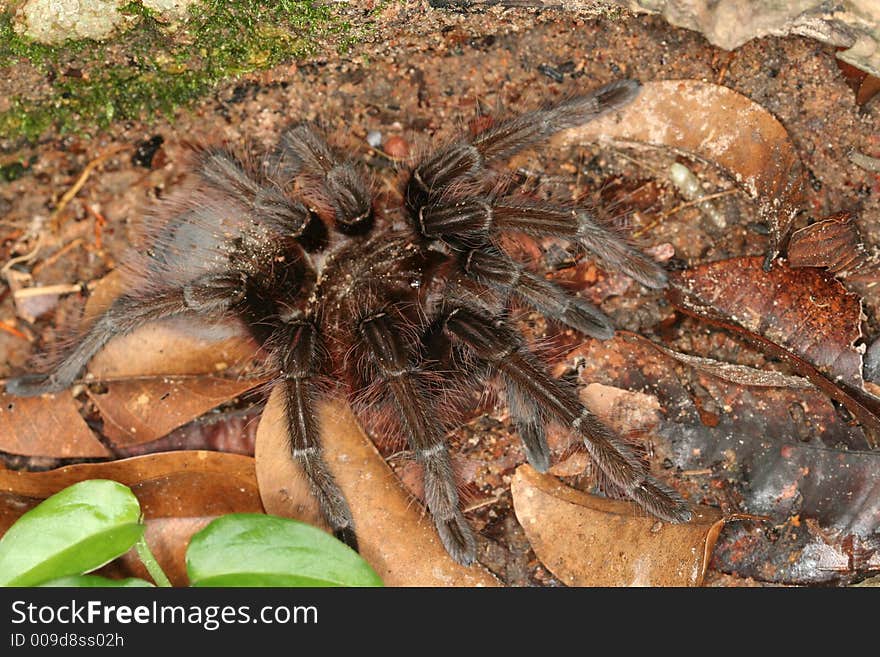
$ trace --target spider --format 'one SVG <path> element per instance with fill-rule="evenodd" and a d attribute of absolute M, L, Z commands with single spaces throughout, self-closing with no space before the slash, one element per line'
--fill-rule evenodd
<path fill-rule="evenodd" d="M 509 319 L 508 304 L 513 297 L 550 319 L 599 339 L 612 337 L 614 328 L 602 311 L 517 262 L 500 247 L 499 237 L 506 232 L 565 239 L 652 289 L 666 286 L 664 270 L 582 209 L 554 205 L 499 191 L 492 183 L 492 166 L 564 129 L 578 126 L 630 102 L 640 90 L 638 81 L 623 80 L 496 124 L 472 137 L 456 140 L 427 155 L 409 171 L 402 190 L 403 206 L 388 214 L 375 213 L 370 187 L 353 161 L 338 157 L 312 124 L 300 123 L 285 129 L 277 146 L 254 160 L 225 147 L 194 148 L 192 176 L 146 215 L 146 248 L 128 259 L 128 289 L 93 324 L 49 373 L 20 376 L 6 383 L 10 394 L 28 396 L 63 390 L 73 383 L 88 362 L 111 339 L 152 321 L 177 316 L 238 317 L 264 349 L 283 393 L 291 457 L 301 464 L 321 510 L 338 538 L 358 549 L 350 508 L 323 459 L 315 408 L 318 398 L 341 386 L 362 413 L 367 405 L 383 408 L 423 469 L 426 504 L 445 549 L 465 566 L 475 560 L 475 537 L 461 510 L 443 424 L 450 398 L 458 402 L 490 376 L 500 375 L 514 425 L 523 442 L 528 462 L 541 472 L 551 465 L 544 425 L 554 420 L 582 440 L 603 477 L 652 515 L 671 522 L 687 522 L 692 515 L 687 503 L 672 489 L 653 479 L 637 455 L 581 403 L 574 389 L 554 379 Z"/>

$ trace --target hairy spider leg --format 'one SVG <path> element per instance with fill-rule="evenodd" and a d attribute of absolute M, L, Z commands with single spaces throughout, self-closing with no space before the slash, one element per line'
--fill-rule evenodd
<path fill-rule="evenodd" d="M 600 223 L 587 210 L 559 207 L 551 204 L 523 199 L 498 198 L 485 196 L 465 200 L 435 203 L 422 208 L 419 215 L 419 230 L 425 237 L 442 240 L 460 248 L 487 242 L 499 232 L 519 232 L 536 237 L 559 237 L 575 243 L 612 270 L 620 270 L 648 288 L 660 289 L 666 286 L 667 278 L 663 268 L 625 241 L 622 235 Z"/>
<path fill-rule="evenodd" d="M 282 135 L 279 145 L 282 168 L 290 175 L 301 175 L 318 180 L 326 198 L 333 209 L 335 225 L 340 232 L 351 235 L 361 235 L 370 230 L 374 224 L 371 189 L 351 162 L 338 160 L 330 147 L 309 123 L 303 123 L 288 128 Z"/>
<path fill-rule="evenodd" d="M 549 469 L 551 462 L 550 450 L 547 443 L 545 426 L 546 422 L 546 415 L 539 403 L 513 378 L 503 373 L 503 375 L 508 406 L 511 420 L 516 428 L 525 449 L 528 463 L 539 472 L 544 472 Z"/>
<path fill-rule="evenodd" d="M 319 336 L 311 320 L 297 320 L 277 327 L 269 343 L 283 383 L 286 433 L 292 458 L 299 463 L 307 477 L 310 489 L 318 502 L 321 512 L 330 525 L 335 536 L 357 551 L 358 547 L 351 510 L 341 490 L 327 467 L 320 441 L 320 429 L 314 407 L 315 401 L 321 392 L 317 383 L 325 365 Z"/>
<path fill-rule="evenodd" d="M 243 298 L 244 291 L 240 277 L 223 274 L 208 274 L 182 288 L 154 292 L 145 296 L 124 295 L 116 299 L 106 311 L 102 313 L 72 349 L 49 373 L 13 378 L 7 381 L 6 388 L 9 394 L 25 397 L 60 391 L 70 387 L 94 355 L 114 337 L 126 334 L 151 321 L 187 314 L 214 315 L 221 314 Z"/>
<path fill-rule="evenodd" d="M 451 462 L 443 433 L 434 413 L 425 377 L 427 371 L 417 357 L 417 351 L 407 339 L 400 318 L 396 318 L 394 309 L 389 308 L 365 313 L 358 322 L 357 329 L 372 371 L 371 378 L 381 383 L 387 390 L 398 419 L 398 424 L 423 471 L 426 502 L 444 547 L 455 560 L 467 566 L 474 561 L 476 549 L 474 536 L 459 507 L 459 499 Z"/>
<path fill-rule="evenodd" d="M 469 139 L 463 139 L 441 149 L 413 169 L 405 194 L 408 208 L 417 216 L 423 206 L 442 197 L 450 188 L 469 180 L 484 171 L 487 165 L 508 158 L 516 153 L 561 131 L 581 125 L 627 104 L 639 93 L 640 85 L 636 80 L 622 80 L 607 84 L 588 94 L 571 98 L 554 106 L 521 115 L 503 122 Z"/>
<path fill-rule="evenodd" d="M 563 323 L 585 334 L 601 339 L 608 339 L 614 335 L 614 328 L 606 316 L 597 308 L 585 300 L 570 294 L 552 282 L 538 276 L 527 270 L 524 265 L 514 261 L 499 249 L 490 245 L 464 252 L 461 258 L 464 271 L 478 282 L 505 292 L 511 292 L 550 319 Z"/>
<path fill-rule="evenodd" d="M 492 320 L 484 316 L 479 309 L 460 305 L 450 309 L 445 316 L 445 329 L 452 340 L 470 350 L 517 384 L 521 389 L 544 408 L 548 415 L 581 436 L 592 459 L 603 473 L 630 498 L 657 517 L 675 523 L 688 521 L 692 516 L 690 508 L 678 493 L 654 480 L 634 454 L 580 402 L 576 395 L 553 378 L 524 345 L 520 336 L 501 320 Z"/>

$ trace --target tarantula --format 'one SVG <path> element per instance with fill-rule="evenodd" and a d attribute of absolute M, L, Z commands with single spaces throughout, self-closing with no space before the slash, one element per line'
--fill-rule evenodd
<path fill-rule="evenodd" d="M 503 122 L 432 152 L 411 169 L 402 192 L 404 206 L 389 216 L 374 214 L 372 191 L 353 163 L 339 158 L 310 124 L 293 125 L 282 134 L 279 145 L 255 162 L 223 146 L 195 149 L 193 176 L 147 216 L 146 248 L 127 265 L 129 291 L 116 299 L 50 373 L 12 378 L 6 388 L 12 395 L 29 396 L 66 389 L 107 341 L 150 321 L 182 315 L 239 318 L 263 347 L 283 389 L 291 456 L 301 464 L 322 511 L 337 536 L 356 549 L 357 544 L 351 511 L 323 458 L 314 406 L 319 395 L 328 394 L 328 380 L 342 381 L 351 399 L 383 406 L 424 470 L 425 500 L 445 549 L 462 565 L 475 559 L 475 538 L 459 507 L 458 491 L 444 437 L 441 407 L 492 375 L 500 375 L 512 417 L 531 465 L 542 472 L 551 464 L 544 424 L 555 420 L 580 437 L 604 477 L 650 513 L 671 522 L 686 522 L 692 514 L 678 493 L 653 479 L 635 453 L 581 404 L 574 389 L 554 379 L 508 318 L 507 307 L 512 296 L 554 321 L 596 338 L 609 339 L 615 329 L 601 311 L 517 262 L 500 247 L 498 237 L 507 231 L 567 239 L 650 288 L 664 287 L 664 270 L 582 209 L 563 207 L 500 192 L 491 182 L 492 166 L 562 130 L 578 126 L 631 101 L 638 94 L 639 82 L 625 80 Z"/>

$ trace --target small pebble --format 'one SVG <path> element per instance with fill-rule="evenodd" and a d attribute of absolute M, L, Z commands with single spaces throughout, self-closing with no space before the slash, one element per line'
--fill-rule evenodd
<path fill-rule="evenodd" d="M 864 378 L 869 381 L 876 383 L 880 382 L 880 338 L 874 340 L 867 350 L 864 356 Z"/>
<path fill-rule="evenodd" d="M 131 160 L 133 165 L 149 169 L 154 167 L 154 159 L 157 153 L 164 143 L 164 138 L 158 134 L 137 143 Z"/>
<path fill-rule="evenodd" d="M 557 69 L 547 64 L 542 64 L 538 66 L 538 71 L 544 75 L 550 78 L 556 82 L 562 82 L 564 78 L 563 74 Z"/>
<path fill-rule="evenodd" d="M 381 131 L 372 130 L 367 133 L 366 138 L 367 143 L 373 148 L 377 148 L 381 146 L 383 141 L 383 137 Z"/>
<path fill-rule="evenodd" d="M 392 157 L 399 160 L 404 159 L 410 154 L 410 147 L 407 141 L 403 137 L 397 136 L 393 136 L 388 138 L 385 144 L 384 149 L 387 154 Z"/>

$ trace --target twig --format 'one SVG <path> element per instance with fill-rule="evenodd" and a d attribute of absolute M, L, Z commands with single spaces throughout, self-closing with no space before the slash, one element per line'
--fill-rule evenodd
<path fill-rule="evenodd" d="M 106 224 L 106 219 L 103 214 L 94 209 L 89 203 L 83 203 L 84 206 L 90 214 L 92 214 L 95 219 L 94 235 L 95 239 L 95 248 L 99 251 L 101 251 L 103 247 L 102 238 L 103 228 Z"/>
<path fill-rule="evenodd" d="M 492 505 L 500 501 L 501 496 L 495 496 L 497 497 L 489 498 L 475 502 L 469 505 L 462 509 L 462 511 L 467 512 L 471 512 L 478 509 L 488 506 Z"/>
<path fill-rule="evenodd" d="M 854 150 L 849 153 L 849 160 L 854 164 L 866 170 L 876 173 L 880 173 L 880 159 L 868 156 Z"/>
<path fill-rule="evenodd" d="M 44 267 L 53 265 L 58 259 L 71 250 L 82 244 L 84 240 L 81 238 L 76 238 L 50 256 L 46 259 L 34 265 L 31 273 L 35 274 Z"/>
<path fill-rule="evenodd" d="M 89 162 L 87 164 L 78 178 L 73 185 L 65 193 L 61 198 L 57 206 L 50 217 L 49 224 L 51 230 L 55 230 L 59 227 L 58 219 L 60 215 L 69 203 L 82 188 L 94 169 L 112 156 L 127 148 L 127 145 L 117 145 Z"/>
<path fill-rule="evenodd" d="M 409 158 L 398 158 L 391 155 L 379 148 L 368 145 L 367 150 L 375 154 L 388 160 L 394 164 L 397 165 L 407 162 Z"/>
<path fill-rule="evenodd" d="M 634 232 L 632 236 L 636 238 L 640 237 L 658 225 L 665 219 L 689 207 L 701 204 L 707 201 L 736 193 L 738 189 L 729 189 L 723 191 L 707 195 L 700 198 L 685 202 L 671 209 L 656 216 L 654 220 L 645 226 Z"/>
<path fill-rule="evenodd" d="M 0 330 L 4 331 L 16 337 L 24 340 L 29 342 L 28 336 L 10 324 L 5 321 L 0 321 Z"/>
<path fill-rule="evenodd" d="M 42 245 L 44 234 L 40 233 L 33 249 L 29 252 L 9 259 L 5 265 L 0 269 L 0 273 L 5 277 L 7 272 L 16 264 L 24 262 L 29 262 L 36 258 Z"/>
<path fill-rule="evenodd" d="M 62 295 L 81 292 L 84 288 L 84 284 L 57 284 L 45 286 L 25 288 L 17 290 L 13 293 L 13 297 L 17 300 L 47 295 Z M 95 283 L 85 284 L 86 289 L 94 289 Z"/>
<path fill-rule="evenodd" d="M 732 62 L 736 55 L 736 51 L 730 51 L 727 56 L 718 73 L 716 80 L 716 85 L 722 85 L 725 77 Z"/>
<path fill-rule="evenodd" d="M 685 470 L 680 473 L 683 477 L 695 476 L 709 475 L 713 474 L 713 470 L 710 468 L 703 468 L 705 469 Z"/>

